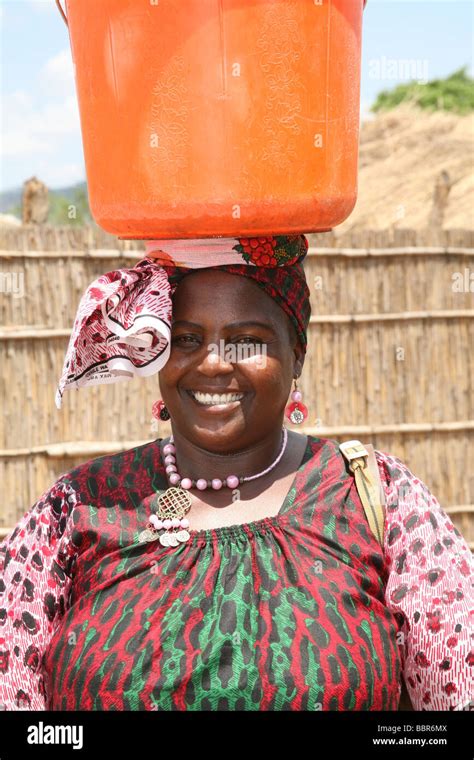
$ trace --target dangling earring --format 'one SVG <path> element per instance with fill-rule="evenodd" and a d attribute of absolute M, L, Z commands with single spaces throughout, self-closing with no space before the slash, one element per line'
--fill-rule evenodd
<path fill-rule="evenodd" d="M 297 389 L 296 378 L 294 380 L 294 389 L 291 395 L 292 403 L 287 405 L 285 411 L 285 415 L 290 422 L 294 424 L 300 424 L 304 422 L 308 416 L 308 412 L 307 408 L 304 404 L 300 403 L 302 399 L 302 393 Z"/>
<path fill-rule="evenodd" d="M 164 400 L 159 400 L 154 403 L 152 407 L 152 415 L 157 419 L 164 421 L 170 420 L 170 415 L 168 410 L 163 401 Z"/>

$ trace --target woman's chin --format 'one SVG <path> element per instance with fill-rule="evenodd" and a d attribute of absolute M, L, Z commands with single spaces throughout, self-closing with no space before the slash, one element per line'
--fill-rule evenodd
<path fill-rule="evenodd" d="M 185 438 L 202 448 L 219 453 L 227 453 L 232 450 L 232 447 L 242 441 L 249 434 L 249 425 L 241 414 L 235 413 L 232 415 L 223 416 L 217 415 L 212 415 L 200 417 L 197 414 L 195 417 L 186 419 L 185 427 L 182 431 Z"/>
<path fill-rule="evenodd" d="M 220 444 L 223 450 L 230 445 L 237 439 L 242 437 L 248 429 L 243 418 L 236 419 L 228 417 L 225 421 L 217 417 L 211 419 L 202 421 L 194 420 L 191 426 L 195 440 L 198 438 L 203 442 L 212 443 L 214 448 Z M 209 447 L 203 444 L 204 449 Z"/>

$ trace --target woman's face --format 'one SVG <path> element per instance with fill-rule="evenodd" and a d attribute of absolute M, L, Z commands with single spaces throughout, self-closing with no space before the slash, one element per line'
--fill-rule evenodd
<path fill-rule="evenodd" d="M 282 426 L 284 410 L 291 388 L 293 378 L 300 375 L 304 357 L 291 322 L 281 307 L 250 279 L 221 271 L 204 269 L 189 274 L 179 283 L 173 298 L 173 316 L 170 358 L 159 374 L 160 392 L 171 416 L 174 429 L 195 445 L 220 453 L 225 453 L 230 444 L 237 450 L 249 447 Z M 192 397 L 190 391 L 214 394 L 236 393 L 243 394 L 242 399 L 221 407 L 204 405 Z"/>

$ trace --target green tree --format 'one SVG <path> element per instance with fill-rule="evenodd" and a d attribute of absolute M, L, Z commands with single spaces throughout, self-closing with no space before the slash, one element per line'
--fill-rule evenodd
<path fill-rule="evenodd" d="M 423 84 L 416 82 L 411 82 L 399 85 L 391 90 L 385 90 L 379 93 L 375 102 L 370 109 L 374 112 L 385 111 L 394 108 L 404 102 L 412 103 L 423 109 L 434 111 L 439 110 L 451 111 L 461 115 L 465 115 L 474 111 L 474 79 L 467 74 L 467 65 L 444 79 L 436 79 Z"/>
<path fill-rule="evenodd" d="M 69 224 L 78 226 L 92 223 L 92 217 L 90 211 L 86 188 L 75 188 L 72 199 L 61 195 L 50 193 L 50 208 L 48 218 L 49 223 L 55 225 L 65 225 Z"/>

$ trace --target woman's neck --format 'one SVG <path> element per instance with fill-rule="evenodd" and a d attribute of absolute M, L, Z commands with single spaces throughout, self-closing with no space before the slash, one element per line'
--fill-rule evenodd
<path fill-rule="evenodd" d="M 269 467 L 275 460 L 281 452 L 283 441 L 282 425 L 272 431 L 264 438 L 239 450 L 228 453 L 219 453 L 203 448 L 184 437 L 177 431 L 173 430 L 174 443 L 176 450 L 176 466 L 181 477 L 188 477 L 192 479 L 203 478 L 207 480 L 214 478 L 224 479 L 229 475 L 244 477 L 257 474 Z M 288 431 L 288 443 L 292 432 Z M 162 446 L 168 441 L 162 442 Z M 281 461 L 285 458 L 283 454 Z"/>

